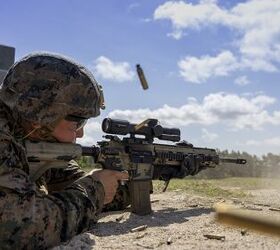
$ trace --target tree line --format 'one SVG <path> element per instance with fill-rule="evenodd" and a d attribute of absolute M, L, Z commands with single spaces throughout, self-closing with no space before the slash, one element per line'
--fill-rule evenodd
<path fill-rule="evenodd" d="M 201 172 L 196 176 L 199 178 L 216 178 L 239 177 L 264 177 L 275 178 L 273 177 L 280 178 L 280 155 L 269 153 L 260 157 L 246 153 L 247 152 L 231 151 L 226 150 L 224 151 L 219 151 L 219 155 L 223 157 L 242 158 L 246 159 L 247 161 L 246 165 L 225 164 L 223 163 L 215 168 L 207 169 Z"/>

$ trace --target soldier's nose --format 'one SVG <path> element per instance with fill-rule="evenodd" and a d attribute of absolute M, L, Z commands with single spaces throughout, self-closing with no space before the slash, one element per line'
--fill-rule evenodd
<path fill-rule="evenodd" d="M 81 128 L 80 129 L 76 131 L 76 137 L 78 138 L 82 138 L 84 134 L 84 128 L 83 127 Z"/>

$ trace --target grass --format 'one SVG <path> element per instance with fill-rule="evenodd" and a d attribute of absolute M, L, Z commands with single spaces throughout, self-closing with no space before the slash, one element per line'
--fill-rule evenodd
<path fill-rule="evenodd" d="M 251 190 L 264 189 L 280 189 L 280 179 L 275 178 L 271 178 L 249 177 L 236 177 L 217 179 L 193 179 L 190 177 L 183 179 L 172 179 L 170 182 L 167 190 L 171 191 L 178 190 L 192 194 L 195 194 L 203 196 L 212 197 L 235 198 L 244 198 L 250 196 L 247 191 Z M 154 192 L 161 192 L 164 187 L 164 182 L 160 181 L 153 181 Z M 87 172 L 93 169 L 91 168 L 83 168 Z"/>
<path fill-rule="evenodd" d="M 228 178 L 213 180 L 207 180 L 211 183 L 214 183 L 219 185 L 219 186 L 231 188 L 229 187 L 237 187 L 243 190 L 247 190 L 266 189 L 280 189 L 280 179 L 276 178 L 262 178 L 250 177 L 252 178 L 244 177 L 236 177 L 232 178 Z"/>
<path fill-rule="evenodd" d="M 167 190 L 171 191 L 178 190 L 189 193 L 194 194 L 196 194 L 209 197 L 225 197 L 223 198 L 237 197 L 241 198 L 246 197 L 246 193 L 241 190 L 231 190 L 224 188 L 219 187 L 219 186 L 212 181 L 204 180 L 191 180 L 185 179 L 183 180 L 174 180 L 170 181 L 169 185 Z M 156 192 L 160 192 L 163 188 L 163 183 L 159 181 L 153 181 L 154 191 Z"/>
<path fill-rule="evenodd" d="M 171 180 L 167 190 L 173 191 L 176 190 L 209 197 L 239 198 L 243 198 L 249 196 L 246 191 L 251 190 L 265 188 L 280 188 L 280 180 L 276 179 L 260 178 L 236 178 L 214 179 L 190 179 L 186 178 L 184 179 Z M 162 181 L 153 181 L 154 191 L 159 192 L 162 190 L 164 186 Z"/>

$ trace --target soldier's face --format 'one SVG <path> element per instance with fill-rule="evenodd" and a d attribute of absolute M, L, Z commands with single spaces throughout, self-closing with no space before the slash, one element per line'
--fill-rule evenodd
<path fill-rule="evenodd" d="M 76 143 L 76 138 L 80 138 L 83 137 L 84 134 L 83 127 L 81 127 L 77 129 L 78 123 L 73 121 L 69 121 L 62 119 L 57 125 L 52 133 L 52 135 L 60 142 Z"/>

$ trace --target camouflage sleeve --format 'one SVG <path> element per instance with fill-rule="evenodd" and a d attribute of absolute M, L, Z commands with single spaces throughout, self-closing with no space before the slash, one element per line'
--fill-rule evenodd
<path fill-rule="evenodd" d="M 60 168 L 48 170 L 46 174 L 45 175 L 45 179 L 47 186 L 48 191 L 51 192 L 56 191 L 60 191 L 64 189 L 75 181 L 77 180 L 86 174 L 80 167 L 76 161 L 72 160 L 69 163 L 67 168 L 60 169 Z"/>
<path fill-rule="evenodd" d="M 105 212 L 110 211 L 114 211 L 123 210 L 128 207 L 131 203 L 129 193 L 128 186 L 127 184 L 125 185 L 120 185 L 117 190 L 116 194 L 112 202 L 108 204 L 104 205 L 102 211 Z"/>
<path fill-rule="evenodd" d="M 54 192 L 50 195 L 45 195 L 38 192 L 34 184 L 29 182 L 29 179 L 25 172 L 19 169 L 15 169 L 9 173 L 0 174 L 0 243 L 1 249 L 45 249 L 56 245 L 82 232 L 91 228 L 93 224 L 97 222 L 97 217 L 102 208 L 104 197 L 104 190 L 102 184 L 94 179 L 90 176 L 85 176 L 76 181 L 70 186 L 64 190 L 59 192 Z"/>
<path fill-rule="evenodd" d="M 49 192 L 57 191 L 62 190 L 69 185 L 82 176 L 86 173 L 81 169 L 76 161 L 72 160 L 71 162 L 70 160 L 68 167 L 65 169 L 51 169 L 47 175 L 46 180 Z M 123 186 L 119 186 L 116 194 L 112 202 L 108 204 L 104 205 L 102 212 L 103 211 L 116 211 L 125 209 L 130 203 L 130 198 L 129 194 L 128 187 L 127 185 L 121 185 Z M 95 169 L 94 166 L 91 168 Z"/>

